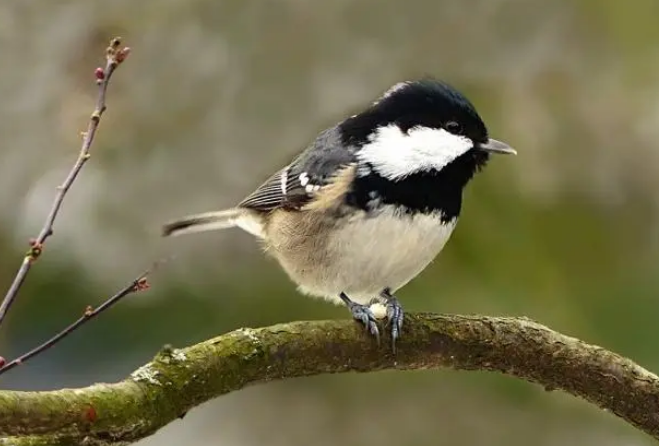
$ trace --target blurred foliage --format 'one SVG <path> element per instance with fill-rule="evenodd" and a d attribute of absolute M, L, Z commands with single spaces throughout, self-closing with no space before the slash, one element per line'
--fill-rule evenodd
<path fill-rule="evenodd" d="M 349 317 L 345 309 L 301 297 L 272 260 L 262 257 L 252 238 L 236 231 L 163 241 L 158 236 L 159 224 L 177 215 L 227 206 L 259 184 L 270 172 L 284 164 L 320 130 L 354 111 L 400 79 L 431 74 L 461 87 L 478 107 L 494 136 L 518 148 L 519 157 L 494 160 L 467 190 L 461 224 L 442 255 L 424 274 L 399 293 L 407 310 L 526 315 L 561 331 L 610 348 L 659 371 L 658 333 L 659 193 L 659 58 L 659 5 L 656 1 L 424 0 L 246 1 L 168 0 L 158 2 L 9 0 L 0 3 L 0 46 L 4 61 L 0 85 L 0 128 L 3 138 L 0 172 L 0 283 L 8 287 L 28 238 L 40 228 L 57 185 L 76 156 L 78 135 L 94 102 L 93 72 L 108 38 L 118 34 L 135 50 L 112 84 L 106 114 L 92 158 L 70 194 L 52 239 L 0 333 L 0 353 L 8 358 L 31 347 L 122 286 L 154 258 L 174 252 L 178 259 L 153 277 L 151 292 L 137 294 L 32 362 L 2 377 L 4 388 L 46 389 L 120 378 L 151 357 L 166 342 L 180 347 L 241 326 L 258 326 L 291 320 Z M 650 444 L 650 440 L 615 418 L 575 398 L 494 374 L 441 371 L 318 377 L 255 387 L 224 397 L 195 411 L 141 444 L 314 445 L 378 445 Z"/>

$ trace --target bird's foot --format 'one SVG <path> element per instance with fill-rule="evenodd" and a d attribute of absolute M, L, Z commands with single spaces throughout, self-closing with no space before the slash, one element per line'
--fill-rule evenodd
<path fill-rule="evenodd" d="M 382 296 L 385 300 L 387 322 L 387 326 L 390 327 L 392 339 L 392 349 L 395 354 L 396 351 L 396 342 L 400 337 L 404 319 L 404 312 L 397 298 L 391 294 L 389 290 L 384 290 Z"/>
<path fill-rule="evenodd" d="M 369 307 L 369 306 L 360 304 L 352 301 L 345 293 L 341 293 L 340 297 L 344 302 L 351 312 L 354 319 L 362 323 L 368 332 L 375 337 L 378 343 L 380 342 L 380 335 L 377 323 L 377 319 Z"/>

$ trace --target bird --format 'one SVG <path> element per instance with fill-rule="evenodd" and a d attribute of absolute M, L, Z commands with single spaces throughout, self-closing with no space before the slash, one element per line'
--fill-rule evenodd
<path fill-rule="evenodd" d="M 443 249 L 455 228 L 461 211 L 463 190 L 477 172 L 481 171 L 493 154 L 517 154 L 510 145 L 489 136 L 488 130 L 472 102 L 449 83 L 432 77 L 398 82 L 355 114 L 319 132 L 314 140 L 287 165 L 277 171 L 235 206 L 227 209 L 186 216 L 162 225 L 162 236 L 172 236 L 237 227 L 257 237 L 267 254 L 274 257 L 301 293 L 347 306 L 353 318 L 380 342 L 379 318 L 385 319 L 394 353 L 403 328 L 404 311 L 395 293 L 422 272 Z M 376 318 L 375 308 L 379 304 L 383 314 Z"/>

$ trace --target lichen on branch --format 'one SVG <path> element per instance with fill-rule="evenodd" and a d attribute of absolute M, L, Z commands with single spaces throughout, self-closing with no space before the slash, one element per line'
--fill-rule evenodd
<path fill-rule="evenodd" d="M 155 358 L 122 381 L 112 384 L 97 384 L 86 388 L 38 392 L 0 391 L 0 433 L 15 445 L 78 444 L 83 438 L 89 444 L 128 444 L 150 435 L 203 402 L 254 383 L 327 373 L 368 372 L 386 369 L 408 370 L 449 367 L 454 369 L 496 371 L 540 384 L 547 389 L 561 389 L 611 412 L 659 440 L 659 378 L 628 359 L 601 348 L 561 334 L 525 318 L 420 314 L 413 314 L 408 317 L 403 337 L 394 356 L 384 342 L 380 347 L 353 321 L 345 320 L 290 323 L 255 329 L 240 329 L 184 349 L 164 348 Z"/>

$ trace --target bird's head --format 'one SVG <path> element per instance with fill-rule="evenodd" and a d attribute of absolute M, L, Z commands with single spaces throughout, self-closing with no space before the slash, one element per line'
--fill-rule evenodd
<path fill-rule="evenodd" d="M 416 174 L 437 174 L 446 170 L 465 184 L 488 160 L 490 154 L 516 154 L 515 150 L 506 144 L 489 137 L 487 128 L 472 103 L 461 93 L 446 83 L 429 79 L 400 82 L 388 90 L 365 110 L 347 119 L 338 126 L 345 144 L 356 148 L 357 157 L 365 173 L 371 171 L 388 180 L 399 181 Z"/>

